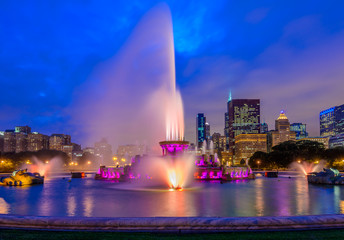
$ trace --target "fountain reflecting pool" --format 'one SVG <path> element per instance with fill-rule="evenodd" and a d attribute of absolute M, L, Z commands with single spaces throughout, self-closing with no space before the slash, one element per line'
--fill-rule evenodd
<path fill-rule="evenodd" d="M 280 177 L 275 179 L 258 177 L 254 181 L 246 180 L 239 180 L 220 184 L 219 181 L 196 182 L 193 188 L 182 191 L 168 191 L 165 187 L 154 191 L 142 189 L 138 190 L 129 188 L 130 184 L 111 181 L 95 181 L 91 175 L 84 179 L 72 179 L 71 183 L 66 176 L 54 176 L 46 179 L 44 185 L 38 185 L 27 187 L 0 187 L 0 214 L 11 214 L 45 216 L 74 216 L 97 217 L 145 217 L 168 216 L 212 216 L 226 217 L 237 216 L 279 216 L 323 214 L 344 213 L 344 186 L 311 185 L 307 183 L 307 179 L 301 175 L 290 175 L 291 173 L 284 175 L 280 171 Z"/>

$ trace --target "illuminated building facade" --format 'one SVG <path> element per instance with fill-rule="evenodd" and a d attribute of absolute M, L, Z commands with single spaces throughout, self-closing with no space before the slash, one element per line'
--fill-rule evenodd
<path fill-rule="evenodd" d="M 268 124 L 264 122 L 265 123 L 261 123 L 260 129 L 260 133 L 267 133 L 268 131 Z"/>
<path fill-rule="evenodd" d="M 330 148 L 329 147 L 329 141 L 330 137 L 306 137 L 308 138 L 304 138 L 297 141 L 315 141 L 323 144 L 326 149 Z"/>
<path fill-rule="evenodd" d="M 271 148 L 283 142 L 288 141 L 295 141 L 296 139 L 296 133 L 290 130 L 290 123 L 287 117 L 284 112 L 282 110 L 279 116 L 275 121 L 275 130 L 271 131 L 269 131 L 267 135 L 267 139 L 268 151 L 271 151 Z"/>
<path fill-rule="evenodd" d="M 49 137 L 45 135 L 41 134 L 37 132 L 33 132 L 28 134 L 28 151 L 37 151 L 50 148 L 49 147 Z"/>
<path fill-rule="evenodd" d="M 226 139 L 225 149 L 227 150 L 229 147 L 229 119 L 228 112 L 226 112 L 225 115 L 225 122 L 224 135 Z"/>
<path fill-rule="evenodd" d="M 83 149 L 83 153 L 88 153 L 94 155 L 95 155 L 95 148 L 91 147 L 87 147 Z"/>
<path fill-rule="evenodd" d="M 21 132 L 19 133 L 25 133 L 26 135 L 30 133 L 31 133 L 31 127 L 27 126 L 16 126 L 15 128 L 15 132 L 17 133 Z"/>
<path fill-rule="evenodd" d="M 4 131 L 0 131 L 0 152 L 4 152 Z"/>
<path fill-rule="evenodd" d="M 214 149 L 216 152 L 219 150 L 219 140 L 221 136 L 221 135 L 222 134 L 218 133 L 215 132 L 212 136 L 212 138 Z"/>
<path fill-rule="evenodd" d="M 27 139 L 27 135 L 23 132 L 15 132 L 15 136 L 16 142 L 15 147 L 16 145 L 15 150 L 16 154 L 17 153 L 25 151 L 27 151 L 27 145 L 28 147 Z"/>
<path fill-rule="evenodd" d="M 344 147 L 344 134 L 339 134 L 335 136 L 329 138 L 329 148 Z"/>
<path fill-rule="evenodd" d="M 319 117 L 320 121 L 320 136 L 324 137 L 327 136 L 333 136 L 337 135 L 344 134 L 344 104 L 342 105 L 333 107 L 328 109 L 321 112 L 320 113 Z"/>
<path fill-rule="evenodd" d="M 335 106 L 334 115 L 335 127 L 334 129 L 335 135 L 339 135 L 344 134 L 344 104 L 336 107 Z"/>
<path fill-rule="evenodd" d="M 210 130 L 210 125 L 207 121 L 205 124 L 205 137 L 208 143 L 211 139 Z"/>
<path fill-rule="evenodd" d="M 15 152 L 16 150 L 16 138 L 14 130 L 6 130 L 4 133 L 4 152 Z"/>
<path fill-rule="evenodd" d="M 334 130 L 335 123 L 334 118 L 334 111 L 335 107 L 328 109 L 321 112 L 319 117 L 320 119 L 320 136 L 324 137 L 329 136 L 333 136 L 335 135 Z"/>
<path fill-rule="evenodd" d="M 131 157 L 138 156 L 136 155 L 142 156 L 147 153 L 145 145 L 120 145 L 122 146 L 118 146 L 117 151 L 117 155 L 120 157 L 127 156 Z"/>
<path fill-rule="evenodd" d="M 235 137 L 235 164 L 239 164 L 242 159 L 247 160 L 256 152 L 258 151 L 267 152 L 267 135 L 265 134 L 240 134 Z"/>
<path fill-rule="evenodd" d="M 294 123 L 290 125 L 290 131 L 292 131 L 296 133 L 296 140 L 297 140 L 308 137 L 308 134 L 306 130 L 306 124 L 300 123 Z"/>
<path fill-rule="evenodd" d="M 112 159 L 112 146 L 107 142 L 108 141 L 104 138 L 94 144 L 94 152 L 95 156 L 99 158 L 101 162 L 101 164 L 103 164 L 107 162 L 110 163 Z"/>
<path fill-rule="evenodd" d="M 64 144 L 64 134 L 52 134 L 49 138 L 49 149 L 51 150 L 55 150 L 62 151 L 62 147 Z"/>
<path fill-rule="evenodd" d="M 206 116 L 205 118 L 204 113 L 199 113 L 197 114 L 196 123 L 196 130 L 197 134 L 196 139 L 197 146 L 199 149 L 201 148 L 203 143 L 206 138 L 206 125 L 205 127 L 206 121 Z"/>
<path fill-rule="evenodd" d="M 228 128 L 224 131 L 228 132 L 226 142 L 228 143 L 228 147 L 230 151 L 234 151 L 235 137 L 241 134 L 260 134 L 260 99 L 233 99 L 229 98 L 227 105 L 228 121 Z"/>

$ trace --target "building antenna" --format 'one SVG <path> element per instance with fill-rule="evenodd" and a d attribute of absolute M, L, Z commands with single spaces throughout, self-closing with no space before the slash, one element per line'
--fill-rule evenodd
<path fill-rule="evenodd" d="M 228 101 L 229 103 L 232 99 L 232 97 L 231 90 L 229 92 L 229 96 Z"/>

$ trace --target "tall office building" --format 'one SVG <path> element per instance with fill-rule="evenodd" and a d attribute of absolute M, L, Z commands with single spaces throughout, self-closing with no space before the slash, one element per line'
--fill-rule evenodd
<path fill-rule="evenodd" d="M 320 112 L 319 116 L 320 124 L 320 136 L 324 137 L 329 136 L 333 136 L 337 135 L 342 134 L 344 133 L 344 104 L 342 105 L 333 107 L 326 110 Z"/>
<path fill-rule="evenodd" d="M 252 133 L 259 134 L 260 132 L 260 99 L 233 99 L 229 98 L 227 105 L 228 121 L 228 128 L 224 130 L 227 132 L 226 141 L 228 144 L 228 149 L 233 152 L 235 143 L 235 137 L 241 134 L 248 134 Z"/>
<path fill-rule="evenodd" d="M 55 150 L 62 151 L 62 147 L 64 144 L 64 134 L 52 134 L 49 138 L 49 149 L 51 150 Z"/>
<path fill-rule="evenodd" d="M 225 144 L 225 148 L 224 150 L 230 149 L 229 148 L 229 116 L 227 111 L 225 114 L 225 122 L 224 135 L 226 140 Z"/>
<path fill-rule="evenodd" d="M 65 151 L 68 155 L 69 153 L 71 148 L 72 150 L 73 148 L 71 141 L 71 137 L 70 135 L 60 134 L 52 134 L 49 138 L 49 148 L 50 150 L 54 150 L 63 151 L 64 148 L 65 150 Z M 65 145 L 70 146 L 68 147 L 64 147 Z"/>
<path fill-rule="evenodd" d="M 334 129 L 335 135 L 337 135 L 344 134 L 344 104 L 336 107 L 335 106 L 334 115 L 335 126 Z"/>
<path fill-rule="evenodd" d="M 104 138 L 100 140 L 101 141 L 95 143 L 94 146 L 94 150 L 95 156 L 99 157 L 101 161 L 100 162 L 101 164 L 108 163 L 112 162 L 112 148 L 105 138 Z"/>
<path fill-rule="evenodd" d="M 26 135 L 30 133 L 31 133 L 31 127 L 27 126 L 16 126 L 15 128 L 15 132 L 17 133 L 21 132 L 19 133 L 25 133 Z"/>
<path fill-rule="evenodd" d="M 208 143 L 209 141 L 210 143 L 211 138 L 210 131 L 210 125 L 207 121 L 205 124 L 205 137 Z"/>
<path fill-rule="evenodd" d="M 28 134 L 28 141 L 27 139 L 28 145 L 28 151 L 34 151 L 45 150 L 49 148 L 49 136 L 44 135 L 37 132 L 33 132 Z"/>
<path fill-rule="evenodd" d="M 221 135 L 220 133 L 216 133 L 216 132 L 212 135 L 213 147 L 214 145 L 214 150 L 217 152 L 219 148 L 219 143 Z"/>
<path fill-rule="evenodd" d="M 335 107 L 328 109 L 321 112 L 320 113 L 319 117 L 320 121 L 320 136 L 324 137 L 329 136 L 333 136 L 335 135 L 334 130 L 335 121 L 334 120 L 334 111 Z"/>
<path fill-rule="evenodd" d="M 4 152 L 15 152 L 16 150 L 16 136 L 14 130 L 6 130 L 4 133 Z"/>
<path fill-rule="evenodd" d="M 15 132 L 16 145 L 15 152 L 17 153 L 25 151 L 27 151 L 27 135 L 23 132 Z"/>
<path fill-rule="evenodd" d="M 296 139 L 296 133 L 290 130 L 290 123 L 287 117 L 284 112 L 282 110 L 279 116 L 275 121 L 275 130 L 271 131 L 269 131 L 267 135 L 268 151 L 271 151 L 271 148 L 283 142 L 292 140 L 293 141 L 297 140 Z"/>
<path fill-rule="evenodd" d="M 4 152 L 4 131 L 0 131 L 0 153 Z"/>
<path fill-rule="evenodd" d="M 306 130 L 306 124 L 300 123 L 294 123 L 290 125 L 290 131 L 292 131 L 296 133 L 296 140 L 297 140 L 308 137 L 308 134 Z"/>
<path fill-rule="evenodd" d="M 264 122 L 262 123 L 261 124 L 260 129 L 260 133 L 263 133 L 261 134 L 266 133 L 268 132 L 268 124 Z"/>
<path fill-rule="evenodd" d="M 201 148 L 203 143 L 206 138 L 206 120 L 206 116 L 205 118 L 204 113 L 199 113 L 197 114 L 196 123 L 196 130 L 197 134 L 196 139 L 197 146 L 199 149 Z"/>

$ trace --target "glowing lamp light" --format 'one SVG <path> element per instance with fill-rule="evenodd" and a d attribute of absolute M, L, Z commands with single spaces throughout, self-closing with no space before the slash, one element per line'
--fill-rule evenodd
<path fill-rule="evenodd" d="M 88 161 L 87 164 L 90 165 L 91 163 L 91 161 Z"/>
<path fill-rule="evenodd" d="M 45 161 L 46 164 L 50 163 L 48 162 L 50 161 Z"/>

